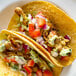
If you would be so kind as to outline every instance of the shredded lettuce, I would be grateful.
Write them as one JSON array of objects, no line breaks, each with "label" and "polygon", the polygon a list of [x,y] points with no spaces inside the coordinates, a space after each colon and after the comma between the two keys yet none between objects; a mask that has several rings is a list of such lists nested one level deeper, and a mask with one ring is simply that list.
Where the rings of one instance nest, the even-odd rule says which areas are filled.
[{"label": "shredded lettuce", "polygon": [[23,27],[21,28],[28,31],[28,27],[27,26],[22,24],[21,26]]},{"label": "shredded lettuce", "polygon": [[36,63],[38,63],[40,68],[44,70],[45,69],[49,69],[50,71],[50,69],[46,62],[41,58],[39,56],[35,51],[32,50],[30,51],[31,57],[35,62]]},{"label": "shredded lettuce", "polygon": [[12,69],[17,70],[19,69],[19,66],[13,63],[10,63],[10,67],[11,65]]},{"label": "shredded lettuce", "polygon": [[32,50],[30,51],[31,57],[34,61],[36,63],[40,62],[40,60],[37,53],[36,53]]},{"label": "shredded lettuce", "polygon": [[1,52],[5,51],[6,47],[5,49],[5,44],[2,44],[0,47],[0,52]]},{"label": "shredded lettuce", "polygon": [[25,61],[24,57],[20,56],[12,56],[8,57],[9,60],[13,58],[15,58],[15,61],[18,63],[16,64],[12,62],[10,63],[6,63],[11,67],[13,68],[11,69],[17,70],[21,70],[22,69],[21,65],[27,64],[26,59]]},{"label": "shredded lettuce", "polygon": [[15,56],[15,60],[19,63],[17,64],[26,64],[27,62],[23,57],[19,56]]},{"label": "shredded lettuce", "polygon": [[22,26],[19,24],[21,23],[17,24],[18,27]]},{"label": "shredded lettuce", "polygon": [[1,52],[5,51],[6,47],[4,46],[10,41],[4,41],[6,42],[1,41],[0,44],[1,44],[0,47],[0,52]]}]

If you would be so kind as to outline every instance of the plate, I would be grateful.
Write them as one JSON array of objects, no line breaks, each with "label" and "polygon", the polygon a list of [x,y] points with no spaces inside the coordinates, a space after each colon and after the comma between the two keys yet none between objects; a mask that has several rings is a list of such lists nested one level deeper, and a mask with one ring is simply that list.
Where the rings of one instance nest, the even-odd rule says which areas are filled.
[{"label": "plate", "polygon": [[[25,4],[31,1],[35,1],[33,0],[8,0],[10,1],[7,0],[3,1],[5,0],[0,0],[0,8],[1,6],[0,11],[0,30],[5,29],[6,29],[11,18],[14,12],[15,7],[24,5]],[[75,20],[76,22],[76,10],[75,12],[76,6],[76,0],[44,0],[47,1],[51,2],[55,4],[62,9],[66,11],[64,12],[67,12],[69,16]],[[76,76],[76,59],[71,65],[64,68],[60,76]]]}]

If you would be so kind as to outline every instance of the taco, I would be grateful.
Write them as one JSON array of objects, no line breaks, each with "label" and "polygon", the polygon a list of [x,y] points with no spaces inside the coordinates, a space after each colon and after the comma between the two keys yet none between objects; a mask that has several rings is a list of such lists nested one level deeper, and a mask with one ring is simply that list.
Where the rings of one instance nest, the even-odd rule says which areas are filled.
[{"label": "taco", "polygon": [[[52,63],[47,59],[48,58],[44,56],[45,58],[45,59],[40,55],[44,55],[42,54],[38,54],[40,53],[39,50],[40,49],[38,49],[31,43],[26,39],[10,31],[6,30],[2,30],[1,34],[0,35],[1,38],[0,39],[1,40],[0,43],[0,66],[1,64],[0,71],[0,75],[3,76],[11,76],[9,75],[14,76],[37,76],[35,75],[40,76],[59,76],[60,72],[61,72],[62,68],[54,67]],[[11,70],[12,69],[14,70]]]},{"label": "taco", "polygon": [[76,56],[75,52],[76,48],[74,47],[76,47],[75,42],[76,44],[76,34],[75,36],[76,30],[76,23],[61,10],[59,8],[52,4],[44,1],[36,1],[29,3],[23,6],[22,5],[22,9],[19,7],[18,6],[15,10],[16,13],[11,20],[8,27],[8,30],[13,30],[21,32],[22,33],[16,33],[24,37],[30,41],[40,49],[48,58],[50,60],[57,66],[60,67],[62,67],[70,65],[75,58]]}]

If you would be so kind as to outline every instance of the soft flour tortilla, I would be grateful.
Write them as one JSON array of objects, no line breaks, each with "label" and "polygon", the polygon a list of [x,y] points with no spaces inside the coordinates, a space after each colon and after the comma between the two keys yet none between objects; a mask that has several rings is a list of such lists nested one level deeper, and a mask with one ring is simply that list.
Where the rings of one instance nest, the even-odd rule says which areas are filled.
[{"label": "soft flour tortilla", "polygon": [[[26,39],[17,34],[12,32],[13,31],[3,30],[2,31],[0,35],[0,40],[5,39],[6,39],[7,35],[11,35],[15,36],[19,39],[26,43],[31,47],[34,49],[44,57],[47,61],[51,62],[38,48]],[[10,75],[13,76],[22,76],[19,72],[11,70],[12,69],[8,67],[3,61],[3,59],[2,61],[0,57],[0,71],[1,69],[0,74],[2,76],[10,76]],[[58,67],[54,67],[52,68],[54,76],[59,76],[62,70],[63,69]],[[1,55],[1,54],[0,53],[0,55]],[[11,74],[12,74],[13,75],[11,75]]]},{"label": "soft flour tortilla", "polygon": [[[52,58],[53,61],[55,65],[60,66],[58,67],[63,67],[71,64],[72,62],[76,57],[76,24],[69,16],[68,17],[66,13],[58,8],[54,5],[50,3],[43,1],[33,1],[35,2],[31,2],[23,6],[22,7],[22,8],[26,15],[30,13],[31,14],[34,16],[37,12],[42,11],[45,16],[51,21],[49,22],[53,22],[52,23],[56,28],[57,29],[59,30],[59,34],[64,36],[65,35],[67,34],[68,35],[71,37],[70,47],[72,48],[72,54],[69,60],[69,61],[61,63],[63,62],[59,61],[58,61],[50,56],[50,60]],[[19,31],[19,29],[17,27],[17,23],[19,22],[19,18],[17,14],[14,14],[14,15],[11,20],[8,27],[8,30],[12,30]],[[46,52],[46,51],[43,52],[47,54],[44,55],[49,56],[47,51],[47,53]],[[40,49],[41,49],[40,45],[38,45]],[[33,40],[32,42],[34,43]]]}]

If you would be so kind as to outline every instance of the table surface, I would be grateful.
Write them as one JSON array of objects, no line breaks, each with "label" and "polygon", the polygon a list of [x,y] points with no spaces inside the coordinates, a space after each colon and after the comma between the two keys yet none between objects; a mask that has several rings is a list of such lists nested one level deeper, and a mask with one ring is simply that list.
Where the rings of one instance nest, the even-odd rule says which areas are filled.
[{"label": "table surface", "polygon": [[[76,0],[48,0],[54,3],[64,10],[66,11],[64,12],[67,12],[70,17],[73,18],[76,22]],[[69,66],[64,68],[60,76],[76,76],[76,60],[72,63],[73,64]],[[16,1],[19,1],[17,0],[0,0],[0,12],[7,6],[12,3]]]}]

